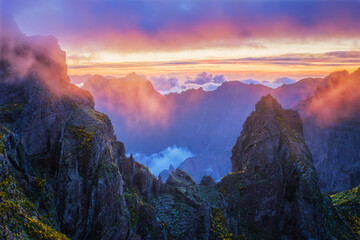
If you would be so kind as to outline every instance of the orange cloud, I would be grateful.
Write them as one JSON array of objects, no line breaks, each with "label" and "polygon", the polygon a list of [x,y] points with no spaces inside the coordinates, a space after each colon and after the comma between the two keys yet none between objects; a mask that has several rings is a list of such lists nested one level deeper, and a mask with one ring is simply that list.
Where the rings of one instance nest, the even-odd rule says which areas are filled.
[{"label": "orange cloud", "polygon": [[360,68],[351,74],[346,71],[333,73],[326,77],[327,85],[323,87],[319,87],[313,97],[309,98],[303,106],[302,106],[305,116],[309,116],[314,118],[320,126],[326,126],[350,119],[360,114]]},{"label": "orange cloud", "polygon": [[105,109],[116,116],[119,116],[126,121],[125,124],[132,131],[138,132],[143,130],[143,126],[145,127],[152,126],[164,128],[166,127],[172,115],[173,106],[172,102],[167,100],[155,90],[149,81],[133,73],[123,78],[115,79],[106,79],[101,76],[97,75],[91,78],[84,84],[83,88],[91,92],[97,100],[96,105],[97,109]]}]

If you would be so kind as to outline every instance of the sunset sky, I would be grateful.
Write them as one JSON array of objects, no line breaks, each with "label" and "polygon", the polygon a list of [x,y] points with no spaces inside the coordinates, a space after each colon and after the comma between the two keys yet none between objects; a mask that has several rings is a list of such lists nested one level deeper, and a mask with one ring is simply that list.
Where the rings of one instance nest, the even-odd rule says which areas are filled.
[{"label": "sunset sky", "polygon": [[213,1],[197,0],[179,1],[175,0],[163,1],[109,1],[71,1],[67,0],[33,1],[1,0],[1,13],[11,14],[22,31],[27,35],[53,35],[58,39],[61,46],[67,53],[68,74],[97,74],[119,76],[134,72],[150,77],[163,75],[167,77],[176,76],[184,81],[192,78],[203,71],[214,75],[223,74],[227,80],[236,80],[251,79],[272,81],[281,77],[288,77],[296,79],[309,76],[323,76],[333,71],[345,69],[351,71],[360,67],[360,1],[269,1],[233,1],[225,0]]}]

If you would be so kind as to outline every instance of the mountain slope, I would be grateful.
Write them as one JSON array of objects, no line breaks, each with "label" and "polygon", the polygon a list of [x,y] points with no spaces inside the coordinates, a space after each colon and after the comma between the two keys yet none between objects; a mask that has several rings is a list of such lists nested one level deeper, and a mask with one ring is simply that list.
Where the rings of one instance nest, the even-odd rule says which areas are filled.
[{"label": "mountain slope", "polygon": [[360,73],[360,69],[351,74],[347,73],[346,71],[330,74],[326,79],[327,84],[317,90],[314,95],[299,104],[299,108],[304,124],[304,131],[305,139],[313,155],[315,168],[318,170],[321,190],[327,192],[335,192],[342,191],[360,185],[360,154]]},{"label": "mountain slope", "polygon": [[[4,224],[0,233],[9,236],[27,236],[43,239],[66,238],[50,229],[50,227],[59,230],[72,239],[95,239],[100,236],[104,239],[124,239],[137,232],[136,226],[131,225],[130,204],[139,201],[139,193],[145,198],[155,195],[157,190],[157,180],[144,166],[125,156],[125,150],[121,142],[116,141],[111,123],[107,116],[93,109],[94,103],[92,96],[87,92],[76,87],[70,83],[66,73],[65,55],[53,38],[27,38],[16,30],[2,39],[1,53],[0,106],[1,146],[0,150],[1,206],[6,208],[1,213],[1,220]],[[30,61],[30,67],[25,69],[19,63]],[[140,205],[131,209],[138,211],[145,206]],[[8,183],[16,190],[9,191]],[[46,235],[42,236],[40,231],[46,231]],[[17,220],[17,225],[14,225],[13,219]]]},{"label": "mountain slope", "polygon": [[[218,185],[228,204],[229,228],[233,233],[243,232],[251,239],[327,239],[331,237],[357,239],[337,216],[331,205],[324,205],[324,199],[319,190],[316,171],[313,165],[311,154],[305,143],[302,131],[302,122],[297,112],[293,110],[284,110],[281,106],[271,95],[266,95],[256,105],[256,109],[246,120],[241,134],[233,148],[232,163],[232,173],[222,178]],[[329,221],[326,217],[329,211],[334,211]],[[328,221],[337,226],[332,229]],[[345,237],[338,233],[346,233]]]},{"label": "mountain slope", "polygon": [[[321,195],[317,185],[317,177],[312,162],[311,154],[307,148],[302,135],[302,126],[300,116],[294,110],[284,110],[271,95],[266,95],[256,105],[256,109],[249,117],[244,124],[243,130],[241,134],[233,148],[232,163],[232,171],[235,175],[226,176],[220,183],[221,189],[225,192],[230,205],[238,206],[242,205],[247,206],[247,211],[239,214],[248,216],[244,219],[238,219],[238,226],[244,225],[250,228],[251,232],[262,234],[270,234],[270,239],[312,239],[325,239],[324,230],[320,227],[322,223],[321,207],[322,202]],[[231,182],[236,175],[240,189],[231,191]],[[236,209],[231,213],[236,218]]]}]

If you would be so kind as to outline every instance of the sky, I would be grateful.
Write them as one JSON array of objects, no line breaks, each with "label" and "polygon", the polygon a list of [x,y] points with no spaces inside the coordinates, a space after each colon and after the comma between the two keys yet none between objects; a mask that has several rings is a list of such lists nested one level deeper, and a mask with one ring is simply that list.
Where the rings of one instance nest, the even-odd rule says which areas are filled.
[{"label": "sky", "polygon": [[351,72],[360,66],[360,1],[292,0],[285,1],[257,0],[248,1],[214,0],[157,1],[153,0],[134,0],[130,1],[120,0],[89,0],[41,0],[10,0],[0,0],[0,14],[11,14],[21,30],[27,35],[53,35],[58,39],[60,46],[67,52],[68,73],[73,75],[94,74],[121,76],[134,72],[155,79],[160,78],[171,81],[175,78],[179,81],[189,83],[196,81],[201,74],[212,75],[215,83],[215,76],[223,76],[221,80],[238,80],[264,82],[275,82],[281,79],[299,79],[310,76],[317,77],[324,76],[331,72],[345,69]]}]

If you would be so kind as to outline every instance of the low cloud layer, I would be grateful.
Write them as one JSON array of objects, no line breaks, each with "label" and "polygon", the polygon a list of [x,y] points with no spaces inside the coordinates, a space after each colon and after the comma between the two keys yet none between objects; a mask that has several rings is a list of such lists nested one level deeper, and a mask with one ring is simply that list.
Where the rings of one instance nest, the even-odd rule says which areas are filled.
[{"label": "low cloud layer", "polygon": [[207,72],[202,72],[202,73],[195,75],[197,76],[193,79],[189,77],[189,78],[185,83],[185,84],[190,83],[198,84],[199,85],[203,85],[207,83],[209,83],[213,81],[213,75],[211,74],[205,73]]},{"label": "low cloud layer", "polygon": [[177,147],[175,144],[174,146],[170,146],[164,150],[158,153],[155,153],[151,155],[147,155],[139,153],[137,153],[133,154],[134,159],[139,162],[149,167],[150,171],[157,176],[158,176],[161,171],[169,169],[170,164],[171,166],[172,164],[174,168],[177,168],[186,158],[194,156],[186,147]]},{"label": "low cloud layer", "polygon": [[221,84],[222,83],[226,81],[224,75],[215,75],[213,78],[213,74],[205,72],[204,72],[197,74],[194,78],[190,77],[189,76],[185,82],[185,84],[192,84],[203,85],[209,83]]},{"label": "low cloud layer", "polygon": [[[155,76],[150,76],[149,78],[155,90],[156,90],[162,94],[166,94],[170,92],[178,92],[185,91],[189,89],[197,89],[201,88],[205,91],[211,91],[215,90],[223,83],[227,81],[227,80],[223,74],[215,75],[211,73],[206,72],[202,72],[193,76],[182,76],[179,74],[174,74]],[[260,84],[272,88],[276,88],[285,84],[291,84],[296,82],[296,79],[288,77],[279,77],[271,81],[267,80],[257,80],[249,78],[250,79],[241,80],[241,82],[248,84]]]},{"label": "low cloud layer", "polygon": [[160,92],[168,92],[175,88],[179,87],[179,82],[177,78],[175,77],[170,77],[168,78],[164,75],[162,75],[158,77],[154,76],[151,76],[149,79],[156,90]]},{"label": "low cloud layer", "polygon": [[273,81],[263,80],[262,81],[251,79],[242,80],[241,82],[248,84],[261,84],[265,86],[267,86],[271,88],[276,88],[285,84],[291,84],[296,82],[296,79],[294,79],[287,77],[279,77],[281,78],[277,78]]},{"label": "low cloud layer", "polygon": [[296,80],[288,77],[280,77],[282,78],[278,78],[273,81],[274,84],[280,85],[287,84],[291,84],[296,82]]},{"label": "low cloud layer", "polygon": [[179,92],[184,91],[190,89],[196,89],[201,88],[206,91],[211,91],[217,88],[223,83],[227,81],[224,75],[214,75],[211,73],[203,72],[194,76],[190,76],[186,75],[186,76],[179,74],[173,73],[166,75],[154,76],[150,76],[149,78],[155,90],[156,90],[162,94],[166,94],[170,92]]}]

